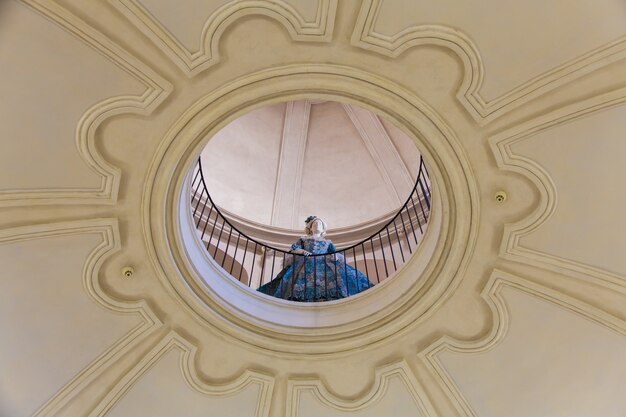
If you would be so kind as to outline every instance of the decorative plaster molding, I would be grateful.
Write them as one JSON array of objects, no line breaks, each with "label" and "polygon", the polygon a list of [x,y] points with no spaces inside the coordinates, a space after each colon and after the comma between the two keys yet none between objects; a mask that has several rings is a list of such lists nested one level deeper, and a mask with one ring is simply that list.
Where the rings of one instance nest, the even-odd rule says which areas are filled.
[{"label": "decorative plaster molding", "polygon": [[112,204],[116,203],[121,174],[120,169],[107,162],[99,152],[95,143],[95,133],[102,122],[108,118],[125,113],[131,113],[144,115],[149,114],[166,98],[173,89],[172,85],[147,66],[102,34],[52,0],[21,0],[27,5],[110,60],[134,78],[146,86],[145,92],[138,96],[131,95],[108,98],[96,104],[87,110],[80,119],[77,126],[75,140],[80,155],[87,165],[103,179],[99,188],[85,188],[33,189],[0,191],[0,206],[12,206],[42,204]]},{"label": "decorative plaster molding", "polygon": [[514,288],[554,304],[592,322],[622,335],[626,335],[626,323],[604,311],[562,293],[527,280],[518,276],[495,269],[481,295],[492,312],[493,322],[491,329],[488,334],[481,338],[473,341],[458,340],[446,335],[442,337],[419,354],[433,373],[437,380],[461,415],[468,417],[478,417],[465,398],[452,377],[447,371],[437,356],[444,351],[450,351],[460,353],[475,353],[488,351],[500,343],[508,333],[510,319],[502,291],[506,287]]},{"label": "decorative plaster molding", "polygon": [[145,7],[141,5],[139,0],[109,0],[113,5],[147,36],[189,77],[192,77],[220,61],[219,43],[221,36],[228,27],[240,18],[251,15],[260,15],[270,17],[276,20],[284,26],[294,41],[330,42],[332,36],[337,0],[319,0],[315,21],[307,22],[292,6],[281,0],[243,0],[231,1],[213,12],[205,22],[200,39],[200,49],[194,53],[186,47],[165,27],[155,19]]},{"label": "decorative plaster molding", "polygon": [[84,266],[82,279],[84,288],[91,298],[99,305],[115,313],[136,314],[141,318],[141,322],[94,360],[61,389],[32,416],[37,417],[53,415],[65,405],[78,393],[89,384],[104,370],[127,352],[148,334],[161,325],[160,321],[154,314],[145,301],[124,302],[109,297],[99,285],[99,271],[105,260],[121,249],[117,219],[93,219],[49,224],[25,226],[0,230],[0,245],[34,239],[81,234],[97,234],[102,237],[102,241],[88,256]]},{"label": "decorative plaster molding", "polygon": [[279,156],[271,217],[272,226],[279,224],[288,224],[295,228],[299,223],[296,218],[301,196],[301,186],[311,107],[309,100],[287,102],[285,108],[284,123]]},{"label": "decorative plaster molding", "polygon": [[[344,103],[342,107],[357,130],[387,187],[391,197],[395,198],[396,202],[399,206],[403,204],[407,197],[403,193],[404,189],[411,190],[415,184],[405,164],[388,134],[377,115]],[[392,175],[391,172],[392,167],[399,167],[400,175]],[[403,190],[402,182],[405,187]]]},{"label": "decorative plaster molding", "polygon": [[351,39],[352,46],[372,51],[395,58],[414,46],[431,45],[446,47],[455,53],[462,62],[464,69],[463,79],[456,97],[478,124],[483,125],[558,87],[626,57],[626,37],[618,39],[586,53],[538,76],[492,100],[485,100],[480,93],[484,77],[484,65],[476,45],[464,34],[460,31],[449,27],[437,25],[427,25],[411,26],[393,35],[378,34],[374,29],[383,0],[364,0]]},{"label": "decorative plaster molding", "polygon": [[374,383],[369,391],[359,398],[353,399],[342,398],[330,392],[320,379],[302,379],[294,378],[288,380],[287,397],[287,417],[297,417],[299,414],[301,393],[308,391],[321,403],[336,410],[347,412],[355,412],[370,407],[380,400],[388,392],[389,380],[394,377],[400,378],[423,417],[433,417],[437,416],[422,386],[416,378],[407,362],[403,360],[375,369]]},{"label": "decorative plaster molding", "polygon": [[530,234],[547,222],[556,209],[557,199],[556,187],[548,172],[535,161],[514,153],[512,149],[513,145],[547,129],[587,116],[596,112],[622,104],[626,102],[626,87],[564,107],[545,115],[518,125],[490,138],[490,144],[497,163],[500,168],[518,173],[528,178],[539,190],[540,198],[539,205],[532,214],[517,222],[505,225],[499,255],[506,259],[542,267],[546,267],[560,273],[567,273],[581,279],[592,281],[622,292],[626,292],[626,277],[614,273],[610,271],[521,246],[520,239],[524,236]]},{"label": "decorative plaster molding", "polygon": [[259,394],[254,417],[267,417],[270,409],[274,381],[274,377],[255,371],[247,370],[227,383],[211,384],[207,383],[198,375],[195,364],[195,356],[198,348],[172,330],[135,366],[110,390],[106,396],[90,414],[91,417],[103,417],[110,411],[144,374],[154,366],[165,354],[174,349],[179,350],[181,354],[180,359],[180,366],[185,382],[192,388],[202,394],[209,396],[222,396],[235,394],[245,389],[251,384],[259,384]]}]

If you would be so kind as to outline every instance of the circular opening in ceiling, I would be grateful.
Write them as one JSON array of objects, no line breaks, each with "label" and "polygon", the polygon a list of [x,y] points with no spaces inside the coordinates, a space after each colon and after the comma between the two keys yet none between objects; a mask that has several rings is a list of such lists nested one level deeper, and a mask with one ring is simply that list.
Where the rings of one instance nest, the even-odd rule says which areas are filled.
[{"label": "circular opening in ceiling", "polygon": [[[144,188],[142,205],[143,232],[150,260],[167,291],[194,313],[199,321],[241,342],[266,349],[294,354],[332,354],[374,345],[376,341],[395,335],[427,318],[428,313],[439,307],[458,285],[459,272],[466,268],[469,254],[473,251],[479,215],[477,192],[473,174],[455,134],[435,110],[404,88],[378,76],[349,67],[306,64],[273,68],[246,75],[201,98],[182,113],[169,129],[151,163]],[[201,175],[194,168],[205,145],[223,128],[238,118],[261,107],[287,101],[297,101],[306,99],[338,101],[358,106],[384,116],[409,135],[425,158],[432,187],[431,209],[428,219],[428,228],[418,246],[394,276],[371,289],[341,300],[325,302],[292,302],[263,294],[234,279],[207,250],[195,223],[192,195],[195,174]]]},{"label": "circular opening in ceiling", "polygon": [[426,231],[432,200],[430,179],[426,165],[413,140],[387,119],[357,105],[323,100],[299,100],[266,105],[240,116],[215,133],[202,151],[189,177],[190,203],[189,210],[199,238],[210,258],[232,279],[249,288],[273,297],[296,302],[321,302],[347,298],[367,290],[391,277],[415,252]]}]

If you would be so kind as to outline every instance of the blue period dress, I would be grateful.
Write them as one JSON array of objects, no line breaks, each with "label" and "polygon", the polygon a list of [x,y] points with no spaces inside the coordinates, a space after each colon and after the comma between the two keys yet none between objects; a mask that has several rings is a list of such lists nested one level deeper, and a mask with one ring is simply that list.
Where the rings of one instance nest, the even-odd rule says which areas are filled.
[{"label": "blue period dress", "polygon": [[330,240],[305,235],[292,245],[292,249],[303,249],[311,253],[311,256],[285,254],[285,266],[274,279],[258,288],[260,292],[280,298],[290,300],[307,302],[333,300],[347,297],[365,290],[373,286],[366,276],[355,268],[346,264],[343,254],[333,252],[337,250]]}]

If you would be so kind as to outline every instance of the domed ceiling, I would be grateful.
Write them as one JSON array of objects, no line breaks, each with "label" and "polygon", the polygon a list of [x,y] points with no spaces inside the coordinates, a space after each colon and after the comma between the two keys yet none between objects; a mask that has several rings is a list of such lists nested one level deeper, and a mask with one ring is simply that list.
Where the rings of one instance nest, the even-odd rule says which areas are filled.
[{"label": "domed ceiling", "polygon": [[[20,417],[223,416],[260,417],[358,416],[435,417],[624,416],[626,376],[626,190],[626,7],[623,0],[520,1],[332,0],[106,0],[0,0],[0,120],[2,128],[0,155],[0,416]],[[176,233],[173,184],[185,176],[205,144],[232,146],[245,165],[226,182],[211,185],[233,211],[257,213],[256,221],[292,228],[300,223],[317,194],[328,191],[332,204],[347,191],[321,186],[342,185],[340,161],[358,161],[372,188],[348,181],[364,199],[355,222],[393,209],[415,158],[397,138],[394,123],[410,134],[431,166],[442,204],[432,209],[432,225],[439,221],[441,234],[430,249],[448,255],[423,270],[434,279],[424,286],[418,271],[424,248],[391,279],[344,302],[294,307],[280,300],[265,305],[284,309],[283,321],[307,320],[309,327],[277,331],[258,308],[254,332],[245,327],[237,309],[210,293],[201,301],[186,284],[180,258],[167,251],[169,233]],[[388,117],[379,119],[401,159],[377,164],[347,108],[358,114],[360,107]],[[275,189],[295,190],[277,161],[281,151],[301,154],[283,142],[286,123],[305,146],[302,166],[301,195]],[[233,121],[249,118],[255,132],[271,133],[266,146],[240,135],[231,141],[214,136]],[[375,312],[368,300],[381,299],[391,292],[398,296],[396,305]],[[308,108],[310,128],[297,130],[302,108]],[[224,174],[227,161],[208,159],[206,164]],[[256,294],[233,285],[245,297],[237,301],[244,305]],[[343,327],[333,327],[333,313],[342,310]],[[319,181],[310,166],[327,163]],[[252,166],[269,176],[250,180]],[[350,316],[351,306],[361,305],[358,322]],[[205,281],[224,278],[215,267]],[[337,225],[354,220],[335,212]],[[405,294],[395,284],[412,281]],[[258,204],[242,198],[262,197]],[[209,269],[212,259],[199,257]],[[337,122],[324,124],[323,114]],[[495,201],[501,190],[508,198]]]},{"label": "domed ceiling", "polygon": [[214,136],[201,154],[203,171],[208,190],[216,204],[226,211],[262,225],[301,230],[305,218],[312,214],[322,217],[331,228],[343,228],[375,220],[400,208],[409,195],[414,185],[420,161],[420,154],[412,140],[393,124],[369,111],[352,105],[329,101],[302,100],[266,106],[248,113],[227,125]]}]

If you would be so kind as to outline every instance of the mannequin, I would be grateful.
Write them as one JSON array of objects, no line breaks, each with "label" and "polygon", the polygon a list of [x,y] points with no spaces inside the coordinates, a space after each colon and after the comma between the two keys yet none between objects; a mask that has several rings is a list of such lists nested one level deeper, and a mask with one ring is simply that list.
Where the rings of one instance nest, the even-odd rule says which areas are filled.
[{"label": "mannequin", "polygon": [[343,298],[356,294],[373,286],[366,276],[355,268],[346,264],[343,254],[337,253],[334,244],[325,238],[327,226],[323,220],[316,216],[309,216],[305,221],[305,235],[298,239],[291,247],[290,255],[285,256],[285,266],[272,281],[258,288],[260,292],[287,300],[308,302],[315,301],[325,301]]}]

